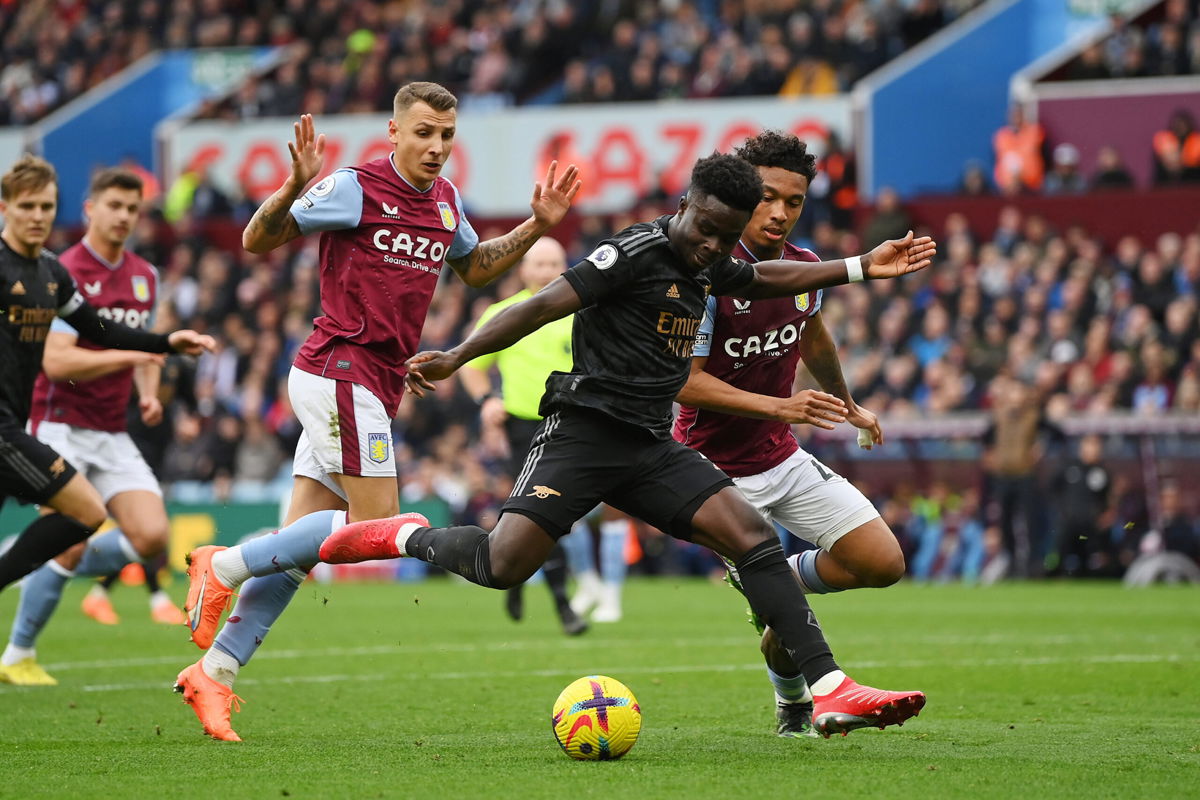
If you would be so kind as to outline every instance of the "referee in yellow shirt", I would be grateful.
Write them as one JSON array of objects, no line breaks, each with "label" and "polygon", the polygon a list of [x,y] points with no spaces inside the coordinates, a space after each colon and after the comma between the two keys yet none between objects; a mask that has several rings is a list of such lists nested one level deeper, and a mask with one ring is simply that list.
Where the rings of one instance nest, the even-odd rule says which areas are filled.
[{"label": "referee in yellow shirt", "polygon": [[[520,469],[541,421],[538,411],[547,376],[553,371],[570,372],[573,362],[571,352],[572,317],[568,316],[541,327],[506,349],[477,358],[460,369],[459,373],[464,389],[481,405],[481,423],[486,428],[503,427],[509,444],[511,470],[514,477]],[[562,274],[566,268],[566,255],[561,243],[544,236],[529,249],[520,264],[518,274],[525,288],[516,294],[488,307],[481,316],[476,328],[505,308],[529,298]],[[585,632],[589,625],[570,608],[566,590],[567,566],[562,546],[557,543],[542,567],[565,633],[575,635]],[[506,608],[515,621],[523,616],[522,585],[507,589]],[[494,364],[500,374],[501,392],[495,394],[488,371]]]}]

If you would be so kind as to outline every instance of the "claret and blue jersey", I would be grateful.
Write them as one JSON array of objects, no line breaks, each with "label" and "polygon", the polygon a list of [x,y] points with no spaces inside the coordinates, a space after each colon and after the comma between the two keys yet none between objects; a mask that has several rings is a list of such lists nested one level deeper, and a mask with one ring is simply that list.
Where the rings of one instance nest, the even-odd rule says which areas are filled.
[{"label": "claret and blue jersey", "polygon": [[315,329],[297,355],[295,366],[306,372],[363,385],[380,398],[389,414],[395,414],[403,393],[404,362],[416,352],[428,308],[445,262],[469,255],[478,246],[478,237],[464,214],[460,193],[452,183],[441,176],[424,192],[411,185],[398,172],[389,156],[351,168],[339,169],[312,187],[290,207],[302,234],[320,232],[320,286],[322,313],[314,322]]},{"label": "claret and blue jersey", "polygon": [[[818,290],[794,296],[751,300],[726,297],[709,297],[693,355],[707,358],[704,371],[743,390],[757,394],[779,397],[790,397],[800,359],[798,344],[807,320],[820,311],[822,292]],[[787,459],[799,447],[787,423],[731,415],[684,406],[675,423],[674,438],[701,451],[733,478],[763,473]],[[817,263],[821,261],[814,253],[786,243],[782,259]],[[740,242],[733,254],[751,261],[758,259]]]}]

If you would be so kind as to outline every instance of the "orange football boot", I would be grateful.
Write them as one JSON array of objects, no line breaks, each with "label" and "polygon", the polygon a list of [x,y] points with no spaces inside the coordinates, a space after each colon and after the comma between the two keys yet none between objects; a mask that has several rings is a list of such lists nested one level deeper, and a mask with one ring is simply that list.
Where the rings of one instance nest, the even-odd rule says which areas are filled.
[{"label": "orange football boot", "polygon": [[233,592],[215,577],[211,564],[213,555],[228,548],[210,545],[199,547],[187,556],[189,588],[185,606],[188,627],[191,631],[191,639],[200,648],[206,650],[212,646],[222,612],[228,608]]},{"label": "orange football boot", "polygon": [[202,724],[205,733],[217,740],[238,742],[242,740],[231,727],[231,711],[240,711],[241,699],[229,688],[211,678],[203,671],[202,662],[200,660],[179,673],[174,690],[183,695],[184,702],[190,705]]},{"label": "orange football boot", "polygon": [[85,596],[81,604],[81,609],[83,613],[97,622],[104,625],[118,625],[119,617],[112,604],[107,592],[89,591]]}]

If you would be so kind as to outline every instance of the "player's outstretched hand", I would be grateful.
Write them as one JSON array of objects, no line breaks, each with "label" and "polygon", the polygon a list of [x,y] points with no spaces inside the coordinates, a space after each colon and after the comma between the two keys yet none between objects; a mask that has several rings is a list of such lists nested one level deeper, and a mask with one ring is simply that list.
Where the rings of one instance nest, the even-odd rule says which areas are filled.
[{"label": "player's outstretched hand", "polygon": [[212,351],[215,346],[215,341],[212,336],[198,333],[193,330],[185,329],[172,332],[168,337],[168,343],[175,352],[191,355],[198,355],[204,351]]},{"label": "player's outstretched hand", "polygon": [[556,179],[558,161],[552,160],[549,166],[544,182],[535,183],[531,207],[535,221],[546,227],[552,227],[562,220],[582,185],[578,177],[579,172],[577,166],[573,164],[569,165],[561,176]]},{"label": "player's outstretched hand", "polygon": [[294,125],[295,142],[287,142],[292,161],[291,168],[293,179],[301,191],[320,173],[323,166],[326,138],[324,134],[316,135],[312,114],[303,114]]},{"label": "player's outstretched hand", "polygon": [[410,358],[405,364],[407,371],[405,380],[407,391],[418,397],[424,397],[425,390],[436,391],[435,381],[442,380],[453,374],[459,368],[456,359],[447,352],[439,351],[423,351]]},{"label": "player's outstretched hand", "polygon": [[885,241],[861,259],[865,277],[872,279],[890,278],[924,269],[930,265],[936,252],[936,244],[930,236],[915,238],[911,229],[903,239]]},{"label": "player's outstretched hand", "polygon": [[815,390],[803,390],[787,398],[782,399],[779,411],[779,419],[790,424],[810,424],[816,427],[831,430],[838,424],[845,421],[847,410],[843,401],[836,396]]},{"label": "player's outstretched hand", "polygon": [[861,448],[869,450],[875,445],[882,445],[884,441],[882,430],[877,417],[874,413],[856,404],[846,413],[846,421],[855,427],[859,429],[858,438],[858,443]]}]

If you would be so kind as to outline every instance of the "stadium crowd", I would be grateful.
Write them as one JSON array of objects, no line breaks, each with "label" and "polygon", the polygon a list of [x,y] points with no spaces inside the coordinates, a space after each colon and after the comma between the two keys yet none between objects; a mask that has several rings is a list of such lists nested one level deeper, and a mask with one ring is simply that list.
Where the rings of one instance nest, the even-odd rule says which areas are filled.
[{"label": "stadium crowd", "polygon": [[34,0],[0,4],[0,49],[7,58],[0,70],[0,125],[32,123],[154,50],[222,46],[289,46],[282,63],[268,75],[244,83],[234,97],[207,110],[221,117],[341,113],[389,110],[394,87],[414,79],[436,80],[456,92],[465,103],[598,102],[775,94],[826,94],[846,90],[853,82],[960,16],[979,0],[923,0],[870,4],[853,0],[710,0],[698,3],[504,2],[497,0],[448,0],[438,3],[313,0],[190,0],[186,2],[106,0]]},{"label": "stadium crowd", "polygon": [[1200,26],[1197,22],[1197,4],[1192,0],[1168,0],[1161,6],[1161,13],[1152,12],[1146,21],[1131,20],[1119,14],[1112,16],[1113,30],[1107,36],[1084,49],[1067,67],[1061,77],[1070,80],[1092,80],[1200,74]]}]

